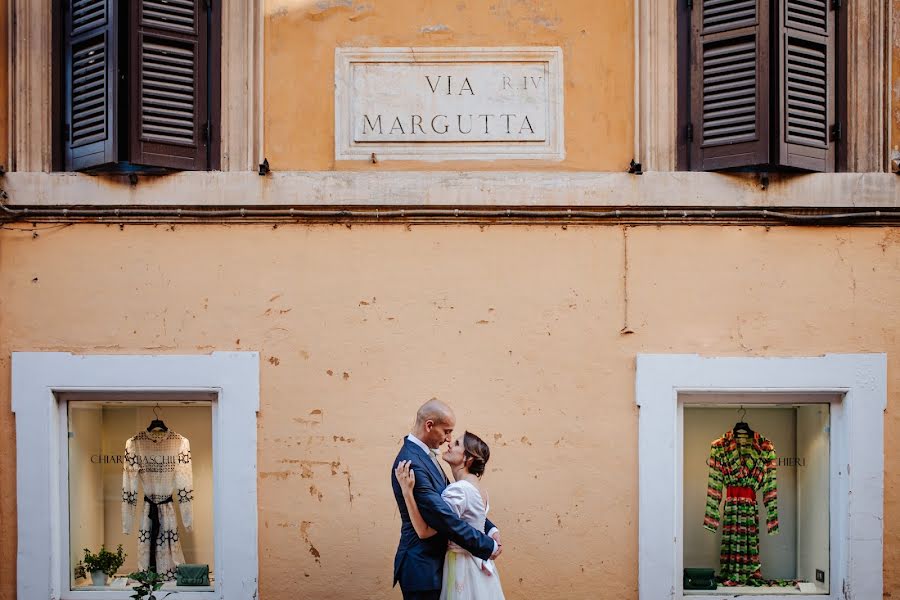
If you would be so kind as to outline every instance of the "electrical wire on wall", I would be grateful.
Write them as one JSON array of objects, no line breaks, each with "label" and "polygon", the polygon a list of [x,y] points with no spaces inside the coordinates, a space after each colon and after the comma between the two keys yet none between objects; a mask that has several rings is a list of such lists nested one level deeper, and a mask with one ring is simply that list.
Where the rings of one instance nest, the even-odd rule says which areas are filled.
[{"label": "electrical wire on wall", "polygon": [[625,209],[491,208],[306,207],[201,208],[151,207],[75,207],[17,206],[13,208],[0,201],[0,221],[127,223],[190,223],[194,222],[265,223],[293,222],[304,223],[451,223],[549,223],[665,224],[714,225],[732,224],[829,226],[900,225],[900,209],[841,212],[824,209],[798,211],[761,209],[701,209],[691,208]]}]

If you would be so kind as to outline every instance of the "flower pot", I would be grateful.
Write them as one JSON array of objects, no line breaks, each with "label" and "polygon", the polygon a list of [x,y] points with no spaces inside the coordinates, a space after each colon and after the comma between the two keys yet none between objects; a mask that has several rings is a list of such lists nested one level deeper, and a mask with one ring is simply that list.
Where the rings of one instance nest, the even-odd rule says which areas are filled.
[{"label": "flower pot", "polygon": [[104,572],[99,570],[91,571],[92,585],[97,586],[107,586],[107,577]]}]

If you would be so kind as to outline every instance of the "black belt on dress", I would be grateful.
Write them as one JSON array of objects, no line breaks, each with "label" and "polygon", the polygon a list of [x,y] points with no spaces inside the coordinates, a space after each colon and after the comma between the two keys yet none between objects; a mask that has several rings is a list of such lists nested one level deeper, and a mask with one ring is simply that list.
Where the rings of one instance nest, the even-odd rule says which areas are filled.
[{"label": "black belt on dress", "polygon": [[149,566],[156,570],[156,548],[160,530],[159,505],[173,503],[172,495],[163,500],[155,502],[145,495],[144,499],[149,505],[149,516],[151,524],[150,539],[150,547]]}]

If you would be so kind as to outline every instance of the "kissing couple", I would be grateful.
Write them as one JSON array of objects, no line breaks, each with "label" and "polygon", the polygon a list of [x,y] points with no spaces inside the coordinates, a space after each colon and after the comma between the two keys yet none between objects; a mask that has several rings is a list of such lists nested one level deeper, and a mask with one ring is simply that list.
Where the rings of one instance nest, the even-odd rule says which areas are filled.
[{"label": "kissing couple", "polygon": [[[480,438],[469,432],[452,439],[456,416],[447,404],[433,398],[417,410],[415,428],[406,438],[393,464],[391,476],[393,492],[401,517],[401,535],[394,563],[394,586],[399,582],[405,600],[503,600],[504,596],[494,561],[502,552],[499,531],[487,518],[489,508],[488,495],[481,485],[481,479],[490,456],[489,446]],[[451,483],[441,465],[440,459],[448,465],[455,480]],[[440,447],[445,444],[445,448],[439,458]]]}]

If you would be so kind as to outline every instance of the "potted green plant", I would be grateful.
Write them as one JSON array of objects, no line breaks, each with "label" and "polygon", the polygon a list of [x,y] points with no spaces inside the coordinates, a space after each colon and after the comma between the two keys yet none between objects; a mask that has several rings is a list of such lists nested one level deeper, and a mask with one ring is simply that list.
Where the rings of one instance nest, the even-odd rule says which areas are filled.
[{"label": "potted green plant", "polygon": [[165,581],[163,575],[156,573],[154,569],[149,567],[145,570],[131,573],[128,578],[135,580],[139,584],[132,587],[134,594],[130,597],[135,600],[161,600],[173,592],[169,592],[162,596],[158,596],[155,594],[162,586]]},{"label": "potted green plant", "polygon": [[93,585],[98,586],[106,586],[108,577],[113,577],[116,572],[123,564],[126,556],[120,543],[115,553],[106,550],[103,544],[97,554],[92,554],[87,547],[84,550],[85,555],[82,561],[86,570],[90,572]]}]

